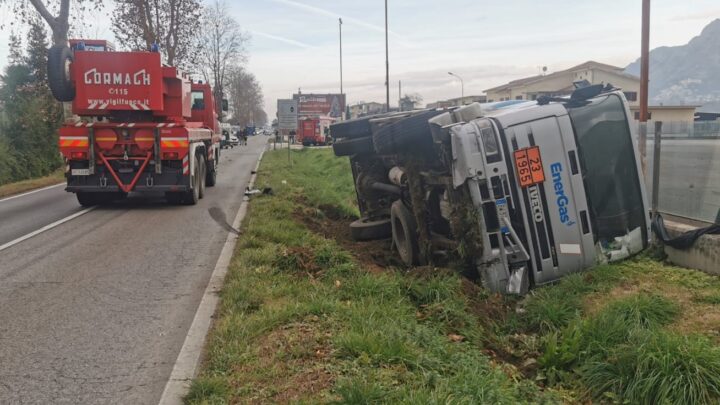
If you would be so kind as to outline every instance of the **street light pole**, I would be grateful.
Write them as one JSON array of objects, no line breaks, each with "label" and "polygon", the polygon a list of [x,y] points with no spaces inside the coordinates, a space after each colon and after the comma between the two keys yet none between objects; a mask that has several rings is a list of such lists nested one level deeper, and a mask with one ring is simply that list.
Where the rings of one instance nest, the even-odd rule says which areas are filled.
[{"label": "street light pole", "polygon": [[389,1],[385,0],[385,29],[386,51],[386,112],[390,111],[390,91],[389,82],[390,84],[389,77],[389,51],[388,28],[388,2]]},{"label": "street light pole", "polygon": [[641,74],[639,102],[640,102],[638,147],[641,158],[641,167],[644,175],[647,171],[646,162],[647,136],[648,104],[649,61],[649,47],[650,25],[650,0],[642,0],[641,49]]},{"label": "street light pole", "polygon": [[464,104],[464,82],[462,78],[458,75],[452,72],[448,72],[448,74],[459,79],[461,83],[461,105]]}]

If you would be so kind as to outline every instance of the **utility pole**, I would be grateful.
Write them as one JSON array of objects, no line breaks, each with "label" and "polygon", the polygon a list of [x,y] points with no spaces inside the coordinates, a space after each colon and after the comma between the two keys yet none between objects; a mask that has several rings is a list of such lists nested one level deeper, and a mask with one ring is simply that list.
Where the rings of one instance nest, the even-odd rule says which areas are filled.
[{"label": "utility pole", "polygon": [[386,112],[390,111],[390,104],[389,72],[389,50],[388,27],[388,0],[385,0],[385,25],[386,59]]},{"label": "utility pole", "polygon": [[641,157],[641,164],[644,175],[647,170],[646,156],[647,140],[648,101],[649,73],[649,51],[650,7],[650,0],[642,0],[642,23],[641,46],[641,71],[640,94],[639,130],[638,147]]},{"label": "utility pole", "polygon": [[342,96],[343,92],[343,63],[342,42],[342,27],[343,23],[342,18],[339,18],[339,33],[340,55],[340,93]]}]

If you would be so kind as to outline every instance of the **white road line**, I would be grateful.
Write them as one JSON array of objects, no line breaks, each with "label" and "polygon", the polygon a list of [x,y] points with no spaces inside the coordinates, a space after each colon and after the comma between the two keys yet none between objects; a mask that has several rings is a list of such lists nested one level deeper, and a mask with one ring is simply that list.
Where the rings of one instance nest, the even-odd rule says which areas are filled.
[{"label": "white road line", "polygon": [[56,184],[31,191],[24,193],[12,196],[2,199],[0,199],[0,203],[6,201],[22,197],[28,195],[32,194],[46,190],[58,187],[67,184],[64,182]]},{"label": "white road line", "polygon": [[0,252],[24,241],[54,228],[58,226],[74,219],[91,211],[97,207],[92,207],[88,208],[45,226],[37,230],[23,236],[7,243],[0,245]]},{"label": "white road line", "polygon": [[[160,405],[178,405],[183,403],[183,398],[188,392],[190,385],[198,370],[201,355],[205,345],[207,335],[212,323],[212,319],[219,301],[219,293],[223,286],[225,277],[237,242],[238,236],[233,233],[229,232],[221,252],[185,340],[159,402]],[[246,198],[241,204],[232,225],[234,229],[239,229],[242,221],[247,212],[248,201]],[[258,174],[253,174],[247,187],[252,188]],[[264,151],[259,156],[255,171],[257,173]]]}]

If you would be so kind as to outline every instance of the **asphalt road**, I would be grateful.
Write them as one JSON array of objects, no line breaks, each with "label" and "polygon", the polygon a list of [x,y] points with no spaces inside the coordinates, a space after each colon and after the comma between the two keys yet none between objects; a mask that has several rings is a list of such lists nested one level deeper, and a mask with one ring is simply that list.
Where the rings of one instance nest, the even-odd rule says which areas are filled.
[{"label": "asphalt road", "polygon": [[[672,140],[663,140],[661,144],[659,202],[660,210],[674,215],[712,223],[718,214],[720,207],[720,139],[674,139]],[[650,137],[647,148],[648,157],[647,161],[648,171],[646,182],[649,199],[652,194],[653,143]]]},{"label": "asphalt road", "polygon": [[[127,201],[94,210],[0,252],[0,403],[117,404],[156,404],[162,393],[226,238],[227,230],[213,220],[207,211],[212,207],[220,207],[232,222],[242,200],[244,191],[267,137],[251,137],[248,146],[225,151],[217,187],[207,189],[205,198],[196,206],[169,206],[158,196],[130,196]],[[8,242],[81,210],[74,196],[58,187],[0,202],[0,246]]]}]

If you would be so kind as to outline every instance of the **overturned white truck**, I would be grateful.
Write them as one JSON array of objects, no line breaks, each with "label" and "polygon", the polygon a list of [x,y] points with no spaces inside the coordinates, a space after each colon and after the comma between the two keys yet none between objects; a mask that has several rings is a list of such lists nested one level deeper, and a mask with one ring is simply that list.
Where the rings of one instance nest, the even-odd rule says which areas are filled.
[{"label": "overturned white truck", "polygon": [[368,117],[335,124],[331,129],[336,156],[349,156],[362,218],[351,225],[353,236],[359,240],[392,238],[394,247],[407,265],[419,265],[459,259],[469,268],[476,270],[485,286],[495,292],[522,294],[533,286],[554,281],[566,275],[606,262],[620,260],[639,252],[647,246],[651,234],[648,207],[628,105],[623,93],[609,86],[596,85],[578,89],[568,98],[541,98],[537,101],[473,104],[450,110],[427,110]]}]

